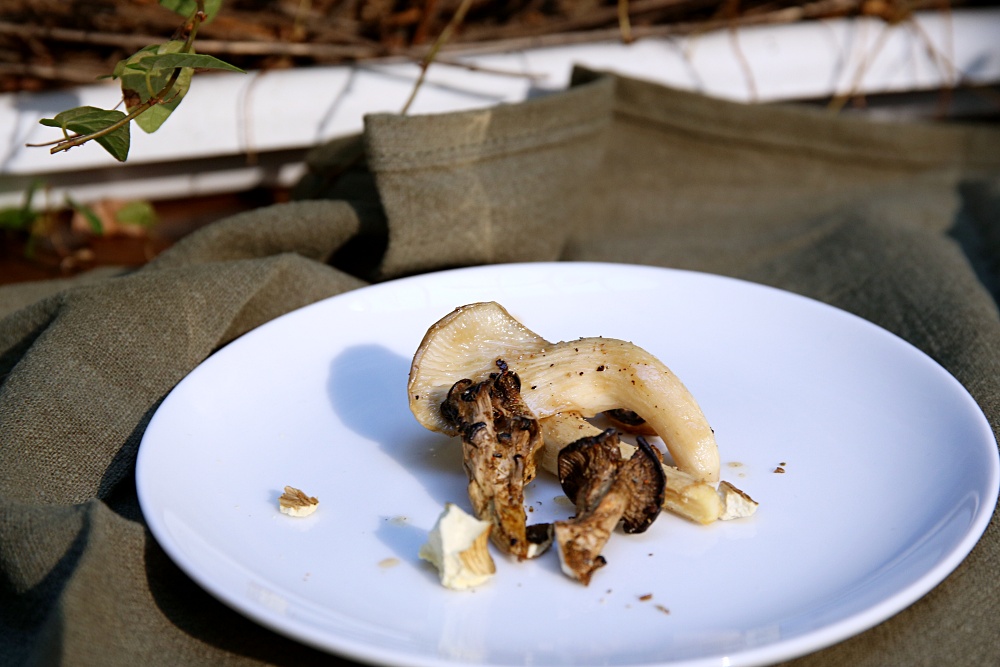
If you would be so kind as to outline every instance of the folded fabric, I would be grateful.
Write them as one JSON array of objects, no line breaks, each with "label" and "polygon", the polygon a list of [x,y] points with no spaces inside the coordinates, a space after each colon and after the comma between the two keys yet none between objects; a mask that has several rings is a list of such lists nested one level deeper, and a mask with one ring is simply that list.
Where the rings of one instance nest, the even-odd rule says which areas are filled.
[{"label": "folded fabric", "polygon": [[[670,266],[732,275],[805,294],[865,317],[907,339],[937,360],[970,390],[997,432],[1000,428],[1000,327],[995,292],[1000,261],[1000,130],[975,126],[885,123],[838,117],[813,108],[735,104],[624,78],[580,70],[569,90],[516,105],[429,117],[371,116],[362,135],[316,148],[295,201],[236,216],[192,234],[142,269],[45,284],[0,288],[0,584],[0,652],[10,664],[189,665],[331,664],[331,657],[265,630],[222,605],[183,575],[151,538],[139,510],[134,480],[135,455],[144,429],[166,392],[221,345],[282,313],[370,282],[455,266],[513,261],[594,260]],[[997,658],[1000,530],[995,517],[984,538],[958,570],[920,602],[868,632],[793,662],[798,665],[989,664]]]}]

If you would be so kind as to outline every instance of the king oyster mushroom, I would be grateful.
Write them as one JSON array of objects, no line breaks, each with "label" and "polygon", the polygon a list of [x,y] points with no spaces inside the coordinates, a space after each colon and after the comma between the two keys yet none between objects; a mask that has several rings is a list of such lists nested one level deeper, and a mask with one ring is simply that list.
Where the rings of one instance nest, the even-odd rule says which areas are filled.
[{"label": "king oyster mushroom", "polygon": [[498,373],[493,373],[485,380],[474,383],[468,379],[462,379],[455,383],[441,405],[441,415],[461,436],[463,447],[463,464],[469,479],[468,494],[476,517],[492,522],[491,540],[502,551],[523,559],[539,555],[550,542],[547,528],[528,530],[524,502],[524,488],[536,475],[535,456],[543,443],[537,421],[521,400],[519,377],[508,370],[503,360],[497,360]]},{"label": "king oyster mushroom", "polygon": [[719,481],[719,454],[712,429],[691,393],[661,361],[631,342],[606,338],[583,338],[574,341],[551,343],[526,327],[495,302],[482,302],[459,307],[430,327],[414,355],[408,382],[409,404],[416,419],[428,429],[455,435],[458,429],[441,415],[440,406],[457,380],[481,381],[494,371],[496,360],[502,358],[522,380],[521,399],[534,416],[542,421],[558,413],[578,415],[581,420],[609,410],[624,408],[640,414],[665,444],[677,467],[700,481]]},{"label": "king oyster mushroom", "polygon": [[572,519],[554,522],[554,540],[557,545],[562,569],[569,576],[588,586],[595,570],[607,564],[601,552],[616,526],[621,522],[624,532],[632,534],[644,532],[658,516],[664,499],[665,479],[659,456],[643,438],[638,438],[638,451],[629,459],[622,458],[618,433],[612,427],[595,436],[582,438],[561,449],[558,458],[559,480],[566,495],[574,504],[577,513]]}]

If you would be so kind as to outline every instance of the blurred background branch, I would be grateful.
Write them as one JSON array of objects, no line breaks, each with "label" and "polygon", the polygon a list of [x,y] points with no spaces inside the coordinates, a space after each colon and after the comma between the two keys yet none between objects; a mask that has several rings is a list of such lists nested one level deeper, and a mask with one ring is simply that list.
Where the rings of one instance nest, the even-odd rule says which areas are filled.
[{"label": "blurred background branch", "polygon": [[[889,23],[903,22],[915,11],[998,5],[996,1],[966,0],[816,0],[809,2],[772,0],[474,0],[442,53],[477,53],[668,35],[685,35],[722,28],[862,16],[877,17]],[[227,0],[224,11],[210,24],[203,27],[196,43],[197,52],[221,57],[245,70],[262,70],[351,63],[390,58],[420,61],[462,6],[462,0]],[[110,71],[116,62],[136,49],[156,41],[173,29],[172,17],[153,0],[92,0],[82,5],[61,0],[0,0],[0,92],[48,90],[91,82]],[[623,24],[622,9],[628,10]]]}]

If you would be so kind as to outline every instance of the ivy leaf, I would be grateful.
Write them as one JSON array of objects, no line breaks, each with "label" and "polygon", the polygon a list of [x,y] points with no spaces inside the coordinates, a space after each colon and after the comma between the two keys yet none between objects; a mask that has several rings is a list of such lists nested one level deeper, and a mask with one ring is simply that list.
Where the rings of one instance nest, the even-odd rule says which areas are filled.
[{"label": "ivy leaf", "polygon": [[151,45],[141,49],[126,59],[119,60],[111,73],[111,78],[118,79],[122,77],[125,73],[126,68],[132,63],[140,59],[146,55],[155,55],[162,45]]},{"label": "ivy leaf", "polygon": [[[192,15],[197,7],[195,0],[159,0],[159,4],[165,8],[175,12],[186,17]],[[206,18],[203,24],[210,22],[216,15],[220,9],[222,4],[222,0],[205,0],[204,7]]]},{"label": "ivy leaf", "polygon": [[[115,69],[116,77],[120,78],[123,97],[127,109],[131,114],[136,108],[145,104],[153,97],[163,92],[174,73],[175,67],[158,67],[155,62],[158,58],[172,54],[176,55],[184,46],[184,42],[173,40],[163,44],[147,47],[118,63]],[[167,94],[167,98],[134,118],[136,124],[147,133],[155,132],[179,104],[189,89],[193,69],[183,68]]]},{"label": "ivy leaf", "polygon": [[136,124],[147,133],[155,132],[167,119],[180,103],[189,90],[194,69],[217,69],[240,72],[244,71],[212,56],[181,51],[186,47],[183,41],[173,40],[162,44],[144,48],[116,65],[113,76],[120,78],[124,101],[129,112],[147,103],[152,97],[163,94],[175,72],[179,72],[175,81],[165,95],[165,99],[153,105],[135,118]]},{"label": "ivy leaf", "polygon": [[166,53],[161,55],[154,55],[146,56],[134,63],[129,65],[129,69],[142,70],[140,71],[172,70],[177,68],[217,69],[243,73],[244,70],[210,55],[191,53]]},{"label": "ivy leaf", "polygon": [[[126,114],[117,110],[106,110],[90,106],[82,106],[61,112],[53,118],[46,118],[39,121],[42,125],[61,128],[66,136],[71,132],[76,134],[87,135],[104,130],[125,118]],[[97,142],[118,161],[124,162],[127,157],[130,145],[130,133],[129,124],[125,123],[114,131],[96,138]]]}]

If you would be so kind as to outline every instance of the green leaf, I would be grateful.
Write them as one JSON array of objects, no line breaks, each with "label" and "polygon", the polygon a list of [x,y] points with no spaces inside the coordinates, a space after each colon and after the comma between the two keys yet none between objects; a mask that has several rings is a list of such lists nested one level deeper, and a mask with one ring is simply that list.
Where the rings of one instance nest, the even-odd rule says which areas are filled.
[{"label": "green leaf", "polygon": [[149,202],[140,200],[126,203],[116,214],[116,220],[123,225],[131,225],[145,227],[152,227],[158,220],[154,207]]},{"label": "green leaf", "polygon": [[167,54],[178,54],[184,47],[184,42],[177,40],[171,40],[164,43],[145,47],[117,64],[112,75],[122,80],[123,91],[126,87],[146,96],[145,99],[161,90],[173,72],[173,67],[165,69],[157,68],[145,61],[157,58]]},{"label": "green leaf", "polygon": [[[64,111],[50,119],[46,118],[39,121],[42,125],[61,128],[66,136],[71,132],[81,135],[89,135],[106,129],[125,118],[126,114],[116,110],[105,110],[89,106],[83,106]],[[97,143],[119,161],[125,161],[128,154],[130,143],[129,123],[125,123],[114,131],[96,138]]]},{"label": "green leaf", "polygon": [[[121,63],[115,70],[121,72],[120,76],[124,102],[130,113],[146,103],[154,96],[162,94],[177,68],[173,66],[162,68],[150,62],[165,55],[176,54],[185,44],[175,39],[166,43],[143,49]],[[139,128],[148,133],[155,132],[163,123],[180,103],[189,88],[193,70],[189,68],[181,68],[178,77],[166,95],[166,100],[154,105],[134,119]]]},{"label": "green leaf", "polygon": [[[197,6],[195,0],[159,0],[159,4],[164,7],[186,17],[193,15]],[[220,9],[222,4],[222,0],[205,0],[204,7],[207,17],[204,23],[210,22],[216,15]]]},{"label": "green leaf", "polygon": [[134,119],[135,123],[146,133],[153,133],[162,125],[178,106],[189,90],[193,70],[184,68],[168,94],[164,102],[154,105]]},{"label": "green leaf", "polygon": [[157,44],[145,47],[125,59],[119,60],[112,72],[111,77],[117,79],[121,77],[130,63],[148,54],[156,54],[162,45]]},{"label": "green leaf", "polygon": [[67,195],[66,200],[67,204],[75,211],[84,217],[94,234],[99,235],[103,235],[103,225],[99,217],[91,207],[79,203]]},{"label": "green leaf", "polygon": [[243,69],[209,55],[192,53],[168,53],[163,55],[147,56],[129,64],[129,69],[148,71],[162,70],[168,71],[179,68],[216,69],[244,73]]}]

